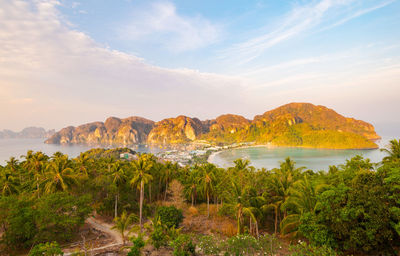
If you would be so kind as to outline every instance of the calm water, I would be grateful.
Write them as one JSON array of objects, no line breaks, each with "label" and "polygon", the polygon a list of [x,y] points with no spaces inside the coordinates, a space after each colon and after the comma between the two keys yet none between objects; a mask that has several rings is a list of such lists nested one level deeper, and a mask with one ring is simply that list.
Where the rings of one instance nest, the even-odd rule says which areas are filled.
[{"label": "calm water", "polygon": [[[385,154],[378,150],[333,150],[313,149],[291,148],[278,148],[256,147],[241,148],[223,151],[219,152],[211,158],[211,162],[223,167],[233,166],[233,161],[239,158],[249,159],[252,165],[259,169],[263,167],[270,169],[279,166],[279,162],[284,160],[288,156],[295,160],[298,166],[303,166],[315,170],[326,170],[329,165],[336,165],[344,163],[346,159],[349,159],[358,154],[371,159],[372,162],[379,162]],[[59,151],[72,157],[76,157],[82,152],[97,146],[73,145],[62,145],[44,144],[42,139],[0,139],[0,165],[4,165],[11,156],[18,157],[25,155],[28,150],[41,151],[49,155]],[[150,152],[155,153],[161,150],[157,148],[151,148],[140,146],[133,149],[140,152]],[[386,137],[377,143],[381,147],[386,146],[392,137]]]},{"label": "calm water", "polygon": [[[279,148],[257,147],[251,147],[247,148],[240,148],[229,150],[219,152],[210,158],[211,162],[222,167],[234,166],[233,161],[239,158],[244,158],[250,160],[252,166],[259,168],[264,167],[268,169],[279,167],[279,163],[289,156],[296,161],[298,167],[303,166],[313,170],[327,170],[330,165],[336,165],[345,163],[345,160],[357,155],[361,155],[369,159],[373,162],[380,162],[385,155],[385,154],[378,149],[374,150],[337,150],[315,149],[291,148]],[[392,138],[386,137],[379,141],[378,144],[381,147],[385,147]]]},{"label": "calm water", "polygon": [[[72,145],[63,145],[45,144],[43,139],[0,139],[0,165],[4,165],[11,156],[18,158],[23,155],[25,155],[28,150],[41,151],[48,155],[51,155],[56,152],[59,151],[71,157],[76,157],[82,152],[86,151],[92,148],[96,148],[98,146]],[[156,148],[149,148],[144,146],[140,146],[132,149],[141,152],[150,152],[155,153],[160,150]]]}]

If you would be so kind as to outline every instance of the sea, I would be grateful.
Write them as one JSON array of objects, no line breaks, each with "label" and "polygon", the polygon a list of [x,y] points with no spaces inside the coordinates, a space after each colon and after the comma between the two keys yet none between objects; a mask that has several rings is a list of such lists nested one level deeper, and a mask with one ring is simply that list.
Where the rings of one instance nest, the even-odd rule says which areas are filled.
[{"label": "sea", "polygon": [[[46,139],[0,139],[0,165],[4,166],[11,156],[21,160],[28,150],[40,151],[50,156],[56,152],[61,152],[73,158],[79,156],[80,153],[89,150],[93,148],[97,148],[100,146],[92,145],[67,145],[45,144],[44,141]],[[161,150],[158,148],[152,147],[148,147],[144,145],[138,145],[132,149],[138,152],[149,153],[156,153]]]},{"label": "sea", "polygon": [[304,167],[316,171],[324,171],[328,170],[330,165],[336,165],[345,164],[347,159],[348,160],[358,155],[369,158],[372,163],[379,163],[386,154],[380,150],[388,146],[390,140],[395,139],[394,137],[382,137],[381,140],[376,141],[380,149],[356,150],[317,149],[315,149],[292,147],[281,147],[261,146],[236,148],[218,152],[211,155],[208,161],[224,168],[234,166],[233,161],[239,158],[250,160],[250,165],[259,168],[263,168],[270,169],[279,167],[281,162],[282,162],[288,157],[295,161],[297,167]]},{"label": "sea", "polygon": [[[239,158],[248,159],[251,165],[257,168],[262,168],[271,169],[279,166],[282,161],[287,157],[291,157],[296,162],[296,166],[303,167],[317,171],[322,170],[327,170],[330,165],[335,165],[344,164],[346,160],[358,155],[368,158],[375,163],[380,162],[385,155],[380,149],[366,150],[343,150],[321,149],[315,149],[288,147],[270,147],[256,146],[258,147],[235,148],[214,153],[210,157],[208,161],[222,167],[228,167],[234,165],[233,161]],[[20,159],[26,154],[28,150],[41,151],[50,156],[56,152],[59,151],[71,157],[76,157],[82,152],[99,146],[77,145],[65,145],[45,144],[43,139],[0,139],[0,165],[5,165],[7,160],[13,157]],[[160,151],[160,148],[149,147],[142,145],[132,149],[138,152],[146,152],[156,153]],[[397,137],[384,137],[377,142],[380,148],[384,148],[388,145],[390,140]]]}]

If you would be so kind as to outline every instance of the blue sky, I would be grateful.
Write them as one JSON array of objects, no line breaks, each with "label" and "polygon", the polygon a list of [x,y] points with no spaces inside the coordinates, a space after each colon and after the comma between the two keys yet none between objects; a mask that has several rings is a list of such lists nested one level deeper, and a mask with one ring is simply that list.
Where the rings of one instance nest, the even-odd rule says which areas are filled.
[{"label": "blue sky", "polygon": [[89,0],[83,1],[49,0],[17,1],[0,2],[0,89],[0,128],[20,129],[29,125],[39,125],[48,128],[59,128],[91,121],[101,121],[110,115],[122,117],[137,115],[156,120],[181,114],[207,119],[226,113],[240,114],[249,118],[283,104],[296,101],[325,105],[343,114],[367,121],[381,127],[389,125],[400,127],[397,112],[400,106],[400,1],[392,0],[232,1],[189,1]]}]

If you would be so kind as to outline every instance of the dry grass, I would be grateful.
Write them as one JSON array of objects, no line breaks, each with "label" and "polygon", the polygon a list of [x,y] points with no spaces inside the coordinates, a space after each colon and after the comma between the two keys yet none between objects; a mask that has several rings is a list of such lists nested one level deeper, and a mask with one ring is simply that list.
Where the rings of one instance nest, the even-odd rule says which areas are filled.
[{"label": "dry grass", "polygon": [[216,234],[220,235],[224,237],[229,237],[235,235],[237,230],[235,221],[227,217],[223,216],[219,216],[217,213],[217,205],[210,205],[210,216],[211,217],[207,218],[207,204],[201,204],[194,207],[190,206],[189,208],[187,205],[183,211],[185,217],[183,221],[182,226],[184,231],[207,235],[212,234]]}]

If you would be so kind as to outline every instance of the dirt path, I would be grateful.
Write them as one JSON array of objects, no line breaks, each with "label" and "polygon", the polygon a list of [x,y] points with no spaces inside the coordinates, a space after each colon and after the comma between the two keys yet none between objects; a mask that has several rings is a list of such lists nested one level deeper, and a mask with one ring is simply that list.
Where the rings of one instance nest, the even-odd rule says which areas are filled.
[{"label": "dirt path", "polygon": [[[123,245],[123,241],[121,235],[115,230],[111,229],[113,225],[104,222],[98,219],[96,219],[92,217],[91,217],[86,220],[86,222],[94,228],[109,235],[112,239],[109,243],[100,247],[94,248],[89,251],[93,253],[94,253],[108,249],[117,249]],[[68,252],[64,253],[64,256],[68,256],[73,254],[73,252]]]}]

